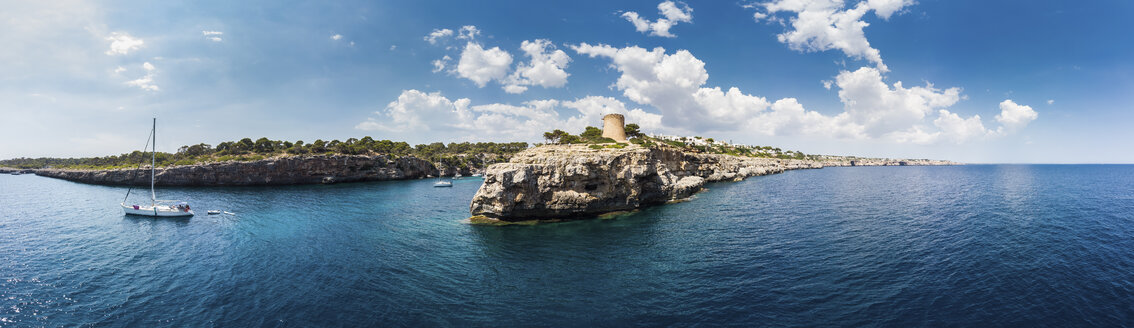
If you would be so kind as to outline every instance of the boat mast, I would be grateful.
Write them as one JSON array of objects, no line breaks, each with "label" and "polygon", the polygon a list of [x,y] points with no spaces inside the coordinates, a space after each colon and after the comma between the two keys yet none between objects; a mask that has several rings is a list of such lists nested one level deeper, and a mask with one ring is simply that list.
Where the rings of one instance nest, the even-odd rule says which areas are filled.
[{"label": "boat mast", "polygon": [[152,151],[151,174],[151,198],[152,202],[151,206],[156,206],[156,195],[154,191],[154,183],[156,171],[156,116],[153,120],[152,135],[154,148],[153,146]]}]

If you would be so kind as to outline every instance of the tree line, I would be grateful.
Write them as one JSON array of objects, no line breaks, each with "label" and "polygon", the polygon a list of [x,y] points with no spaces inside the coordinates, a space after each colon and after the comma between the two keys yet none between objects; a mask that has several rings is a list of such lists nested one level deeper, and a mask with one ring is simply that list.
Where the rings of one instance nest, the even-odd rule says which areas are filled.
[{"label": "tree line", "polygon": [[[386,140],[375,140],[369,136],[359,139],[351,138],[344,141],[336,140],[326,141],[319,139],[309,143],[299,140],[295,142],[262,138],[253,141],[250,137],[235,141],[221,142],[215,146],[204,143],[179,147],[175,153],[159,152],[153,155],[158,166],[185,165],[211,161],[242,160],[255,160],[273,156],[300,155],[331,155],[335,154],[358,155],[375,155],[382,154],[398,156],[413,156],[432,161],[451,162],[456,157],[467,157],[466,155],[493,155],[492,158],[501,159],[528,148],[528,143],[524,142],[497,143],[493,142],[431,143],[412,146],[405,142]],[[0,161],[0,166],[19,168],[42,168],[49,167],[72,168],[127,168],[150,163],[151,152],[136,151],[124,154],[96,157],[74,158],[17,158]]]}]

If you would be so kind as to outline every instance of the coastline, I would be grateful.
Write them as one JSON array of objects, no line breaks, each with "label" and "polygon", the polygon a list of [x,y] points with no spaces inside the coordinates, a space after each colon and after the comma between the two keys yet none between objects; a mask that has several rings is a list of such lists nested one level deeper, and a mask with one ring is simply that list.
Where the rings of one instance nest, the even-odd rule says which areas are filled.
[{"label": "coastline", "polygon": [[[456,174],[469,175],[482,169],[475,166],[463,168],[446,167],[413,156],[365,155],[311,155],[278,157],[246,162],[234,161],[164,167],[156,168],[155,185],[160,186],[256,186],[341,183],[350,182],[405,180],[435,177],[441,167],[441,176],[451,176]],[[35,169],[30,171],[37,175],[88,184],[107,185],[149,185],[149,173],[134,169],[92,170],[64,169]]]},{"label": "coastline", "polygon": [[596,149],[579,145],[545,145],[517,153],[509,162],[490,165],[485,171],[485,181],[470,203],[470,223],[497,225],[533,221],[553,222],[594,217],[610,213],[626,211],[683,200],[702,190],[705,183],[723,181],[740,181],[753,176],[759,176],[800,169],[820,169],[824,167],[963,165],[952,161],[913,159],[873,159],[829,156],[822,160],[758,158],[716,154],[691,153],[669,147],[644,147],[633,145],[622,148],[608,148]]}]

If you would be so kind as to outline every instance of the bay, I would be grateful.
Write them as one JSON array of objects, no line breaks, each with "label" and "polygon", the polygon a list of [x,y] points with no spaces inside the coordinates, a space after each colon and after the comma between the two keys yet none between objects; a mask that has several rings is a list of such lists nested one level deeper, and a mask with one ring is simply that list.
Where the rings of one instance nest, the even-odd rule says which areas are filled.
[{"label": "bay", "polygon": [[[0,176],[0,326],[591,326],[677,325],[818,326],[1121,326],[1134,323],[1134,165],[970,165],[946,167],[859,167],[793,171],[731,183],[714,183],[690,201],[651,208],[614,218],[514,227],[475,226],[464,223],[470,200],[482,180],[458,179],[452,188],[433,188],[430,180],[308,186],[158,189],[159,198],[188,200],[199,215],[188,219],[159,219],[124,216],[118,206],[127,188],[86,185],[29,175]],[[235,215],[204,215],[206,209],[228,210]]]}]

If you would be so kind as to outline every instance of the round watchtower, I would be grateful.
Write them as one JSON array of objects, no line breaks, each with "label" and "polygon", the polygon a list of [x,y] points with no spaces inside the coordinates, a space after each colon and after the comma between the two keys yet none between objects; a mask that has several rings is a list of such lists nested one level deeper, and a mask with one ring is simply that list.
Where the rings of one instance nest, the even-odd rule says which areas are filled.
[{"label": "round watchtower", "polygon": [[604,121],[602,136],[603,137],[612,139],[618,142],[624,143],[628,142],[626,137],[624,123],[624,116],[620,114],[608,114],[603,117],[603,123]]}]

